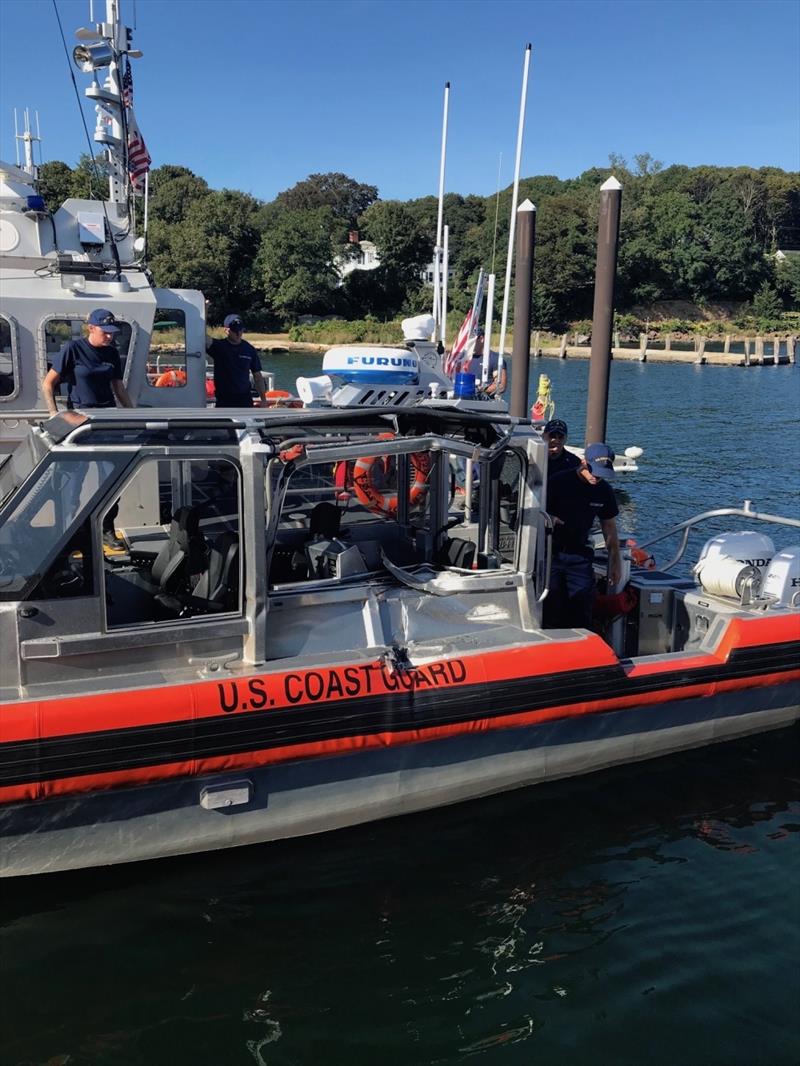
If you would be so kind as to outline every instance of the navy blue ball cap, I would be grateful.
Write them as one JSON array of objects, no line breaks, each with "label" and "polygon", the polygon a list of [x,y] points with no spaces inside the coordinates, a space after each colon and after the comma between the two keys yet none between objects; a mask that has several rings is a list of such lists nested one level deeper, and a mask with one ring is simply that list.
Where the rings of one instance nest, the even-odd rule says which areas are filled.
[{"label": "navy blue ball cap", "polygon": [[240,316],[235,314],[230,314],[224,318],[224,327],[235,329],[237,332],[242,330],[242,321]]},{"label": "navy blue ball cap", "polygon": [[119,332],[119,328],[116,324],[116,320],[114,315],[110,310],[104,309],[96,309],[89,314],[87,321],[89,325],[101,328],[104,332],[111,333]]},{"label": "navy blue ball cap", "polygon": [[566,422],[561,419],[554,419],[549,420],[545,425],[542,432],[545,434],[559,434],[567,438],[568,434],[568,428]]},{"label": "navy blue ball cap", "polygon": [[613,467],[615,453],[606,443],[594,443],[587,446],[584,456],[593,476],[611,480],[616,477]]}]

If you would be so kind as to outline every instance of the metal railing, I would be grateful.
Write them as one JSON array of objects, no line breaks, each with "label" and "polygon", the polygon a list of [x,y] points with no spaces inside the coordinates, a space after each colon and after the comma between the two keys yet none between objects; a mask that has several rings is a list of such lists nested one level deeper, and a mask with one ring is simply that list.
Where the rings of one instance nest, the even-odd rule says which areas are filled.
[{"label": "metal railing", "polygon": [[677,553],[666,565],[659,567],[660,571],[667,572],[680,561],[684,554],[688,543],[689,533],[693,527],[709,519],[726,516],[735,516],[787,526],[800,528],[800,520],[759,512],[752,509],[751,500],[745,499],[742,508],[722,508],[704,512],[674,526],[664,533],[638,545],[640,549],[649,548],[653,545],[669,537],[682,532],[682,539]]}]

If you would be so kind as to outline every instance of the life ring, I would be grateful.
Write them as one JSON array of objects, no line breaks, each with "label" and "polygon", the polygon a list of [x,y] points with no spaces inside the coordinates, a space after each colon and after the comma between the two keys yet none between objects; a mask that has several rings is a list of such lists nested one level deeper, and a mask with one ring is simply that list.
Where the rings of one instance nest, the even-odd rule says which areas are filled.
[{"label": "life ring", "polygon": [[[380,460],[385,465],[388,457],[369,456],[356,459],[353,471],[353,485],[356,496],[360,503],[373,513],[388,516],[396,515],[398,504],[398,495],[397,490],[385,493],[380,490],[376,484],[374,474],[376,461]],[[430,455],[425,452],[410,454],[410,460],[414,476],[409,492],[409,501],[412,507],[422,505],[426,498],[429,486],[428,481],[432,463]]]},{"label": "life ring", "polygon": [[185,371],[181,370],[170,369],[162,373],[155,381],[155,387],[179,387],[186,385],[187,377]]},{"label": "life ring", "polygon": [[641,569],[651,570],[656,568],[656,562],[652,554],[645,549],[637,547],[635,540],[628,540],[626,545],[630,550],[631,561],[634,566]]},{"label": "life ring", "polygon": [[288,407],[292,408],[302,406],[302,404],[292,398],[292,394],[285,390],[269,390],[265,392],[265,400],[263,406],[270,407]]}]

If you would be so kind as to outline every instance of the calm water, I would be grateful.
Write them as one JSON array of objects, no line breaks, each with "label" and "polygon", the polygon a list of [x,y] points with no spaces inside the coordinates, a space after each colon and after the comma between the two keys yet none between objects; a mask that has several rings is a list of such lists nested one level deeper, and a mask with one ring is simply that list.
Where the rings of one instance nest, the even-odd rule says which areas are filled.
[{"label": "calm water", "polygon": [[[3,885],[0,927],[0,1063],[7,1064],[206,1066],[435,1066],[472,1062],[508,1066],[608,1064],[794,1066],[800,1061],[797,1007],[800,996],[800,767],[800,730],[793,729],[651,763],[317,838],[177,860]],[[623,523],[641,538],[695,512],[752,498],[762,510],[798,514],[797,424],[800,376],[796,368],[715,368],[614,364],[608,438],[618,449],[636,443],[645,449],[641,473],[626,483]],[[588,364],[542,359],[532,364],[532,391],[539,371],[550,374],[558,412],[581,438]],[[279,387],[319,368],[319,357],[273,357]]]}]

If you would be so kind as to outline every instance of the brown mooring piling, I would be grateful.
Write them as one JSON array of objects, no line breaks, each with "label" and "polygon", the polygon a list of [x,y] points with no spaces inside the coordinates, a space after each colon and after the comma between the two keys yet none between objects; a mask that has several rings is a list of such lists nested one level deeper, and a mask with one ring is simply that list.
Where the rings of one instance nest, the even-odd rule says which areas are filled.
[{"label": "brown mooring piling", "polygon": [[536,208],[527,198],[518,208],[516,226],[514,324],[512,358],[511,396],[509,410],[513,417],[528,418],[529,361],[530,356],[532,291],[535,235]]},{"label": "brown mooring piling", "polygon": [[595,284],[585,443],[605,442],[614,309],[614,298],[619,232],[622,186],[612,175],[601,187]]}]

